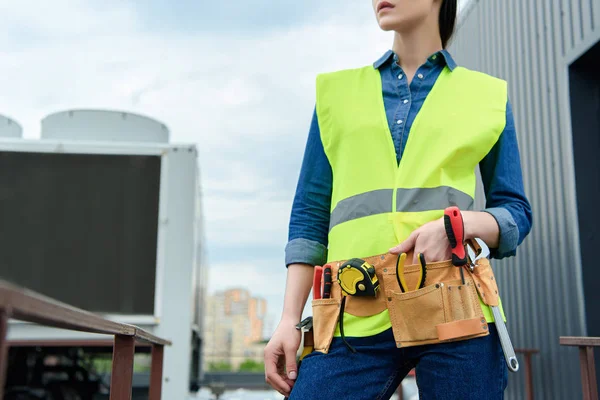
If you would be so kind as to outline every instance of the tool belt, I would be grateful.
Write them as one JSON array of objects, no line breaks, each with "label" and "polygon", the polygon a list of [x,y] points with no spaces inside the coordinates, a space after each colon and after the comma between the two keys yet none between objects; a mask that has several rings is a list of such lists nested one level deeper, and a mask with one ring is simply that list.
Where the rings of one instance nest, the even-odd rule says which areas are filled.
[{"label": "tool belt", "polygon": [[[399,256],[387,253],[363,259],[374,267],[380,286],[375,297],[365,297],[345,296],[345,313],[360,317],[372,316],[388,309],[397,348],[462,340],[489,335],[488,325],[482,311],[479,299],[488,306],[497,306],[499,302],[498,290],[493,272],[488,259],[479,259],[474,267],[467,266],[463,268],[464,272],[465,284],[461,283],[460,268],[453,265],[451,260],[427,264],[427,273],[424,287],[413,291],[401,292],[396,276],[396,266]],[[334,280],[331,290],[331,298],[312,300],[313,320],[314,350],[324,353],[328,352],[339,319],[342,300],[342,290],[339,283]],[[405,279],[408,287],[416,287],[421,266],[417,264],[404,266]],[[338,269],[348,260],[327,263],[332,268],[333,276],[337,276]]]}]

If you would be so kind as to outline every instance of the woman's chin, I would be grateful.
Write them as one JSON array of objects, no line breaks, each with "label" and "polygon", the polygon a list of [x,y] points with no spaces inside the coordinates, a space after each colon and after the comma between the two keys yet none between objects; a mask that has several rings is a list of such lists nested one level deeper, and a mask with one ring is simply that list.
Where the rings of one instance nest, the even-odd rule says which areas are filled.
[{"label": "woman's chin", "polygon": [[378,22],[380,27],[383,31],[392,31],[397,29],[395,29],[398,25],[397,21],[394,21],[389,18],[382,17]]}]

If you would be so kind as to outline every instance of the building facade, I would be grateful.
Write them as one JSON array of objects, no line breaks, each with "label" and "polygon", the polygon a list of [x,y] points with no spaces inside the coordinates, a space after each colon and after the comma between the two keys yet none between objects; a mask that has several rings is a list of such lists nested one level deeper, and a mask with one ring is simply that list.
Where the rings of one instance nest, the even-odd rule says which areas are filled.
[{"label": "building facade", "polygon": [[204,328],[205,336],[204,352],[205,356],[205,370],[211,370],[211,365],[220,364],[229,364],[233,370],[237,370],[244,361],[251,360],[261,364],[263,360],[263,336],[267,305],[264,299],[251,296],[248,290],[242,289],[231,289],[208,296],[206,307],[205,324]]},{"label": "building facade", "polygon": [[[595,309],[600,303],[600,292],[595,288],[600,278],[600,268],[596,267],[594,250],[600,248],[600,221],[594,206],[600,202],[600,99],[600,0],[479,0],[468,3],[450,50],[460,66],[485,72],[507,80],[517,128],[526,193],[531,203],[534,219],[532,232],[519,249],[516,257],[494,263],[508,319],[508,325],[515,347],[540,349],[540,353],[533,358],[534,388],[537,399],[570,399],[581,398],[578,349],[560,347],[559,336],[600,336],[600,313]],[[524,367],[523,362],[521,371],[510,375],[507,399],[525,399]],[[479,187],[477,205],[483,209],[485,200]]]}]

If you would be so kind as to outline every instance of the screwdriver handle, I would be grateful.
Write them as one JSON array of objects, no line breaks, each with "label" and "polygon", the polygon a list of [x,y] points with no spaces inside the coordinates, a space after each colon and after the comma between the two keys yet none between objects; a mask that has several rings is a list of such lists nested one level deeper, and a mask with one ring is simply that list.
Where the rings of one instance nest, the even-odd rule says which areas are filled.
[{"label": "screwdriver handle", "polygon": [[323,286],[322,299],[326,299],[331,297],[332,277],[332,270],[331,266],[328,264],[323,267]]},{"label": "screwdriver handle", "polygon": [[313,299],[321,299],[322,297],[322,285],[323,267],[321,266],[316,266],[314,267],[313,288]]},{"label": "screwdriver handle", "polygon": [[452,249],[452,263],[456,266],[463,266],[467,264],[467,256],[464,244],[464,222],[459,208],[455,206],[445,208],[444,215],[444,222],[446,233]]}]

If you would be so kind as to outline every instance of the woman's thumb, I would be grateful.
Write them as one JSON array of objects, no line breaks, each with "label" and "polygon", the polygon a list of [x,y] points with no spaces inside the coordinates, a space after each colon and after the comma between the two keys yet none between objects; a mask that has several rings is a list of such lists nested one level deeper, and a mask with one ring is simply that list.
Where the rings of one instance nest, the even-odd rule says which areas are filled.
[{"label": "woman's thumb", "polygon": [[287,377],[292,380],[296,380],[297,376],[296,350],[292,348],[286,348],[285,351],[286,367]]}]

